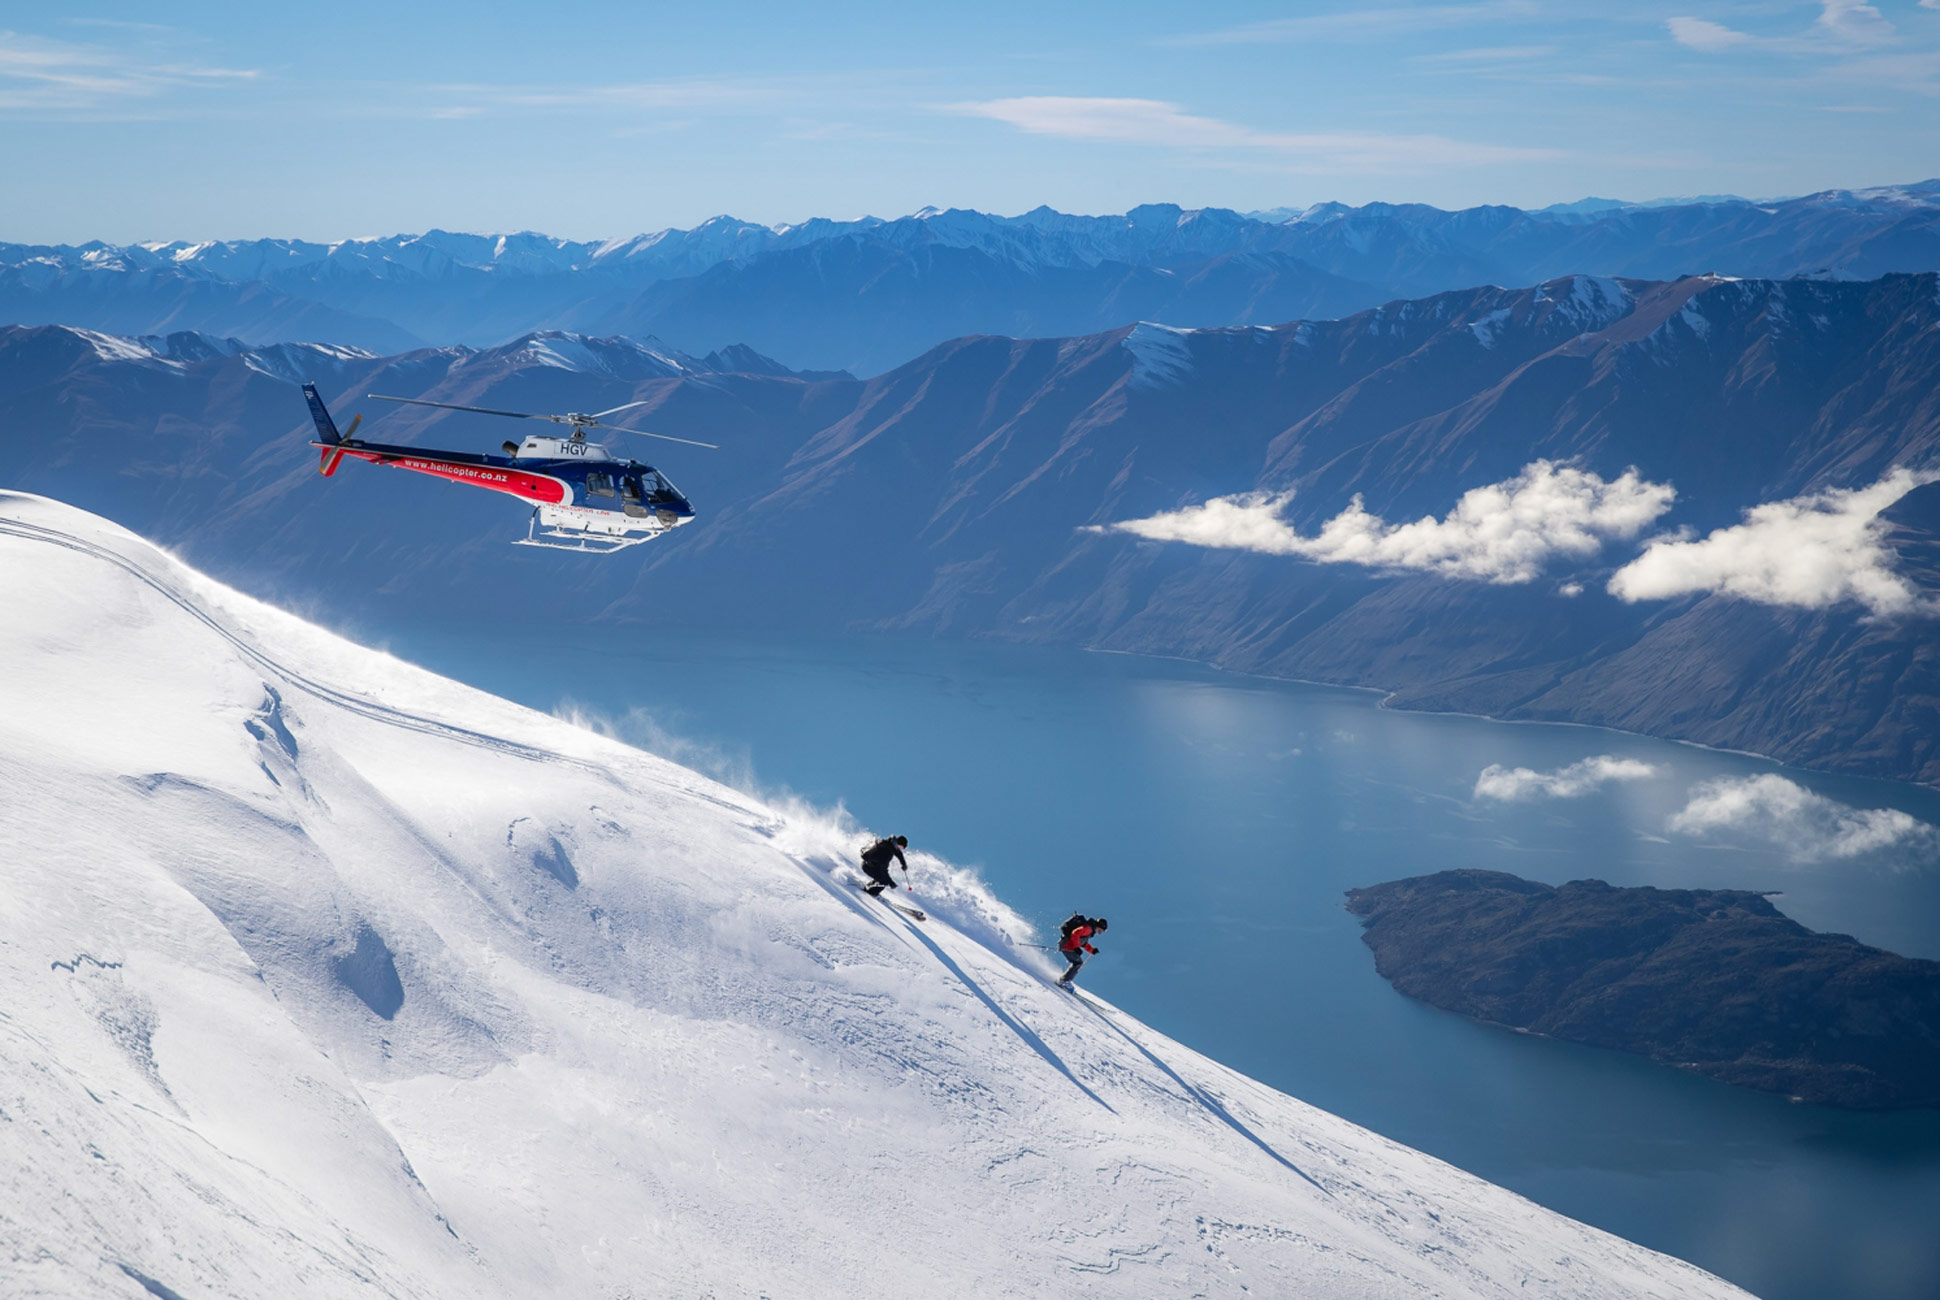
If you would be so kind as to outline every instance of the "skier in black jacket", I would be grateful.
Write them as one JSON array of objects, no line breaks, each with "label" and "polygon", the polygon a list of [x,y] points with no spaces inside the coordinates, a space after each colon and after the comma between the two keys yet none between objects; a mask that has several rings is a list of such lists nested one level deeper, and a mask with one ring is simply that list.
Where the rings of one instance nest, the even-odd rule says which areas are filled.
[{"label": "skier in black jacket", "polygon": [[863,892],[876,897],[886,888],[893,891],[895,885],[889,871],[892,859],[901,863],[907,881],[909,869],[903,850],[908,844],[906,837],[899,835],[879,840],[863,851],[861,857],[862,869],[872,882]]}]

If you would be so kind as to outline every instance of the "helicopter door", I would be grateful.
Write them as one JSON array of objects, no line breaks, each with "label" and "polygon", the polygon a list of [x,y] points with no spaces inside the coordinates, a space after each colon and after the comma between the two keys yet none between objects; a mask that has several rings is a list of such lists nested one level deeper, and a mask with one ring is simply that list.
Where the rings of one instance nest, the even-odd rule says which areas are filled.
[{"label": "helicopter door", "polygon": [[645,517],[648,513],[644,503],[644,497],[641,483],[637,474],[628,473],[620,478],[620,492],[626,515],[633,517]]},{"label": "helicopter door", "polygon": [[613,499],[616,494],[612,476],[603,472],[590,472],[586,480],[587,504],[610,509],[610,505],[595,498]]}]

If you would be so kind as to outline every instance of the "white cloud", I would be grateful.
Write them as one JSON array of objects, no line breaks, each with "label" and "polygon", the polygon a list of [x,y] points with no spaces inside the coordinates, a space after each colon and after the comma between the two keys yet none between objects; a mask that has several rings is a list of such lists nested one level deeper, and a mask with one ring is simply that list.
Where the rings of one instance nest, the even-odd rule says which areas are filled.
[{"label": "white cloud", "polygon": [[1099,141],[1198,149],[1253,151],[1339,170],[1370,172],[1443,168],[1492,163],[1553,160],[1566,156],[1564,151],[1466,142],[1435,135],[1395,135],[1359,132],[1297,133],[1269,132],[1186,112],[1175,103],[1138,98],[1029,96],[943,105],[944,111],[999,120],[1027,133],[1081,141]]},{"label": "white cloud", "polygon": [[1139,98],[1039,96],[1010,98],[948,105],[949,110],[1003,121],[1025,132],[1085,140],[1105,140],[1165,145],[1225,147],[1250,145],[1257,135],[1249,129],[1216,119],[1186,114],[1175,104]]},{"label": "white cloud", "polygon": [[1900,33],[1875,5],[1858,0],[1821,0],[1820,13],[1812,28],[1790,35],[1758,36],[1710,20],[1691,17],[1673,17],[1666,21],[1667,30],[1678,44],[1707,53],[1750,47],[1770,53],[1800,56],[1849,54],[1854,47],[1886,45],[1897,40]]},{"label": "white cloud", "polygon": [[1856,44],[1880,44],[1892,41],[1898,35],[1896,30],[1874,5],[1856,0],[1822,0],[1822,10],[1816,25],[1820,31],[1838,40]]},{"label": "white cloud", "polygon": [[1698,592],[1725,594],[1765,604],[1801,608],[1824,608],[1848,600],[1863,604],[1872,614],[1940,613],[1940,606],[1894,570],[1896,555],[1884,544],[1888,528],[1878,514],[1916,487],[1940,478],[1940,474],[1918,474],[1900,467],[1867,489],[1835,489],[1757,506],[1746,512],[1744,523],[1713,531],[1701,540],[1659,539],[1611,577],[1607,589],[1625,602],[1665,599]]},{"label": "white cloud", "polygon": [[[538,86],[511,84],[443,83],[426,86],[425,90],[457,106],[457,110],[471,116],[503,108],[627,113],[633,111],[734,109],[765,106],[786,95],[781,85],[739,79],[692,79],[674,81],[561,86]],[[451,116],[454,109],[439,109],[435,116]]]},{"label": "white cloud", "polygon": [[1473,797],[1511,802],[1531,800],[1538,797],[1573,798],[1588,794],[1609,782],[1645,779],[1655,776],[1659,770],[1649,763],[1599,754],[1551,772],[1540,772],[1524,767],[1508,768],[1492,764],[1478,776]]},{"label": "white cloud", "polygon": [[1558,47],[1551,45],[1520,45],[1462,49],[1412,56],[1411,62],[1423,64],[1462,64],[1508,62],[1550,58],[1558,52]]},{"label": "white cloud", "polygon": [[99,47],[48,40],[0,30],[0,108],[68,110],[86,110],[107,104],[155,97],[167,91],[189,87],[231,86],[253,81],[260,75],[256,70],[224,68]]},{"label": "white cloud", "polygon": [[1396,35],[1521,19],[1533,16],[1536,6],[1528,0],[1493,0],[1487,3],[1424,5],[1376,8],[1352,7],[1337,12],[1281,18],[1171,38],[1162,44],[1185,46],[1297,43],[1338,40],[1385,39]]},{"label": "white cloud", "polygon": [[1204,504],[1092,530],[1125,532],[1144,538],[1300,557],[1322,563],[1353,563],[1372,567],[1436,572],[1446,576],[1506,584],[1531,582],[1552,557],[1592,557],[1607,539],[1634,537],[1668,509],[1676,493],[1670,485],[1643,481],[1634,467],[1610,482],[1593,472],[1537,459],[1513,479],[1468,491],[1444,519],[1430,517],[1395,525],[1367,512],[1359,495],[1313,537],[1302,536],[1280,516],[1292,495],[1257,493],[1212,499]]},{"label": "white cloud", "polygon": [[1777,774],[1765,774],[1753,777],[1717,779],[1695,786],[1686,807],[1670,818],[1670,830],[1701,837],[1734,833],[1785,848],[1796,861],[1847,859],[1891,849],[1929,848],[1940,842],[1934,827],[1896,809],[1860,809],[1812,792]]},{"label": "white cloud", "polygon": [[1750,35],[1708,20],[1689,17],[1673,17],[1668,19],[1666,25],[1673,39],[1679,44],[1704,52],[1715,52],[1751,43],[1755,39]]}]

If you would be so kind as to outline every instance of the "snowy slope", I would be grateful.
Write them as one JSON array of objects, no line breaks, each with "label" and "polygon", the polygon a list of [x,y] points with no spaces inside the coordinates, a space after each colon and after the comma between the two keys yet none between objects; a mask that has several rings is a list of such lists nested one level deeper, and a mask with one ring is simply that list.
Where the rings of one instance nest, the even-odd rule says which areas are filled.
[{"label": "snowy slope", "polygon": [[917,856],[921,927],[843,887],[855,836],[816,814],[769,807],[681,768],[402,664],[217,586],[111,524],[40,497],[0,492],[0,966],[8,992],[0,1017],[0,1295],[21,1296],[935,1296],[1720,1297],[1744,1294],[1698,1270],[1590,1229],[1232,1073],[1108,1007],[1052,990],[1023,926],[964,873]]}]

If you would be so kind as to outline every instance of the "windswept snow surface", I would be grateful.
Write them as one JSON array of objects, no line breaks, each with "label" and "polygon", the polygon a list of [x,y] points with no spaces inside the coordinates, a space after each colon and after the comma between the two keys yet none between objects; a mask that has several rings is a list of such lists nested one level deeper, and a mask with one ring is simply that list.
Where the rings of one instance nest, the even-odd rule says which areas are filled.
[{"label": "windswept snow surface", "polygon": [[1138,322],[1125,334],[1120,345],[1133,356],[1131,383],[1137,387],[1156,388],[1172,385],[1191,372],[1193,361],[1189,339],[1192,331],[1146,322]]},{"label": "windswept snow surface", "polygon": [[919,926],[844,886],[856,837],[828,818],[776,808],[615,742],[425,673],[217,586],[111,524],[38,497],[0,496],[0,963],[8,990],[0,1011],[0,1292],[9,1297],[890,1297],[925,1296],[1720,1297],[1744,1294],[1694,1268],[1593,1230],[1235,1074],[1102,1003],[1053,990],[1022,926],[966,873],[917,857]]}]

